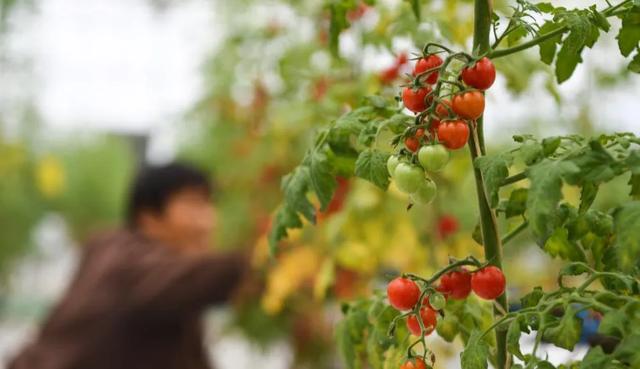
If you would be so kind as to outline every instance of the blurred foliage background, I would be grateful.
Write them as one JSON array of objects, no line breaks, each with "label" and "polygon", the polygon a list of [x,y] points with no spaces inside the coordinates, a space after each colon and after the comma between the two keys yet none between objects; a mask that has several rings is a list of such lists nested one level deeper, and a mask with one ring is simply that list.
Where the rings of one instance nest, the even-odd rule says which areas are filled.
[{"label": "blurred foliage background", "polygon": [[[370,95],[396,96],[406,65],[395,79],[383,76],[399,55],[416,53],[423,42],[436,41],[464,49],[469,47],[472,28],[472,0],[422,1],[422,19],[417,22],[408,1],[379,1],[374,5],[352,0],[319,0],[273,1],[213,1],[211,7],[221,21],[222,40],[203,62],[204,93],[176,123],[177,159],[193,162],[211,174],[219,188],[215,203],[222,217],[215,243],[223,248],[251,247],[256,249],[255,267],[264,288],[237,305],[230,330],[245,332],[248,338],[266,346],[277,339],[288,338],[295,350],[293,368],[337,366],[332,346],[332,323],[339,314],[338,304],[372,292],[390,274],[399,270],[425,273],[447,262],[448,256],[481,255],[481,249],[472,237],[477,222],[476,203],[468,153],[456,151],[451,164],[436,179],[440,194],[432,205],[407,210],[400,191],[383,192],[362,180],[343,180],[329,210],[315,227],[308,226],[294,234],[284,245],[276,263],[267,258],[266,236],[273,210],[280,200],[280,178],[300,161],[316,129],[329,123]],[[0,274],[6,278],[21,259],[30,255],[34,230],[46,214],[55,213],[63,217],[71,237],[78,245],[93,232],[120,225],[128,182],[144,158],[140,137],[112,133],[68,134],[49,140],[44,122],[28,99],[20,105],[0,104]],[[532,112],[529,119],[514,126],[534,135],[556,130],[560,122],[564,131],[588,133],[595,131],[591,100],[585,94],[616,89],[630,83],[624,64],[604,70],[597,62],[584,64],[582,74],[589,77],[568,97],[562,94],[548,69],[533,56],[525,53],[496,63],[503,89],[488,100],[496,112],[503,109],[500,98],[514,110],[533,110],[531,90],[553,98],[561,114],[551,122]],[[525,233],[506,252],[506,258],[514,261],[506,271],[514,299],[520,296],[519,286],[550,285],[554,263],[538,251]],[[8,35],[7,20],[17,8],[37,9],[37,1],[22,4],[14,0],[0,0],[0,39]],[[610,206],[624,199],[623,182],[610,184],[611,189],[600,191],[597,201]],[[509,145],[510,138],[495,127],[489,137],[490,150]],[[171,12],[181,1],[152,1],[158,12]],[[330,12],[346,12],[346,24],[331,24]],[[496,11],[508,11],[508,0],[495,0]],[[0,45],[0,63],[7,63],[6,49]],[[579,199],[579,193],[568,188],[567,198]],[[345,169],[352,168],[354,162],[344,162]]]}]

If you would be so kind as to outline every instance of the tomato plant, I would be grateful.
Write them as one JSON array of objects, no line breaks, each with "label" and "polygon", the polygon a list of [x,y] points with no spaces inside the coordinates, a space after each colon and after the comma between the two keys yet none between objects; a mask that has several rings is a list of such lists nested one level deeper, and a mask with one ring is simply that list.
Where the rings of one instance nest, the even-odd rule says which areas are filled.
[{"label": "tomato plant", "polygon": [[[541,340],[571,351],[582,335],[578,313],[590,311],[603,316],[602,333],[616,340],[614,349],[591,348],[580,364],[583,368],[604,367],[636,368],[640,360],[637,353],[640,300],[640,201],[640,138],[628,133],[605,134],[589,138],[573,135],[538,138],[527,134],[515,135],[513,148],[490,153],[484,139],[484,98],[495,81],[495,61],[537,46],[541,62],[551,66],[558,84],[567,80],[582,60],[582,50],[594,47],[600,35],[611,31],[610,17],[623,19],[617,38],[622,56],[633,55],[628,69],[640,72],[639,38],[635,29],[640,8],[635,1],[623,0],[605,5],[571,9],[547,3],[514,2],[507,12],[495,11],[487,0],[475,0],[474,32],[472,53],[432,41],[423,46],[411,81],[397,86],[399,98],[393,101],[383,96],[372,96],[322,129],[302,162],[282,181],[285,199],[276,216],[270,239],[273,251],[290,228],[303,227],[302,218],[315,223],[315,208],[307,194],[314,193],[321,207],[328,202],[336,184],[334,178],[344,160],[355,157],[351,174],[386,190],[392,182],[409,198],[409,206],[434,200],[436,186],[449,185],[432,169],[440,166],[430,162],[429,147],[438,144],[452,151],[466,146],[470,153],[479,221],[473,238],[482,245],[483,257],[454,258],[427,277],[400,271],[398,278],[414,282],[410,303],[400,305],[402,312],[387,307],[397,305],[396,297],[377,295],[344,305],[345,316],[337,330],[340,348],[350,368],[359,367],[364,359],[376,369],[394,359],[393,366],[421,363],[432,368],[436,358],[425,340],[431,322],[448,342],[460,337],[465,345],[459,360],[463,369],[510,368],[556,368],[537,352]],[[564,262],[555,287],[533,287],[528,294],[521,296],[518,310],[509,305],[509,290],[503,268],[503,248],[527,230],[543,252]],[[600,209],[592,208],[602,186],[621,177],[629,186],[629,201]],[[523,332],[534,334],[537,344],[527,352],[518,343]],[[391,148],[384,149],[378,139],[383,130],[391,136]],[[580,192],[579,200],[564,197],[568,187]],[[420,1],[411,2],[416,19],[421,19]],[[333,16],[340,20],[340,5],[332,4]],[[578,283],[565,283],[568,276],[578,277]],[[431,304],[432,299],[441,301],[448,297],[446,304]],[[336,22],[336,30],[345,28]]]}]

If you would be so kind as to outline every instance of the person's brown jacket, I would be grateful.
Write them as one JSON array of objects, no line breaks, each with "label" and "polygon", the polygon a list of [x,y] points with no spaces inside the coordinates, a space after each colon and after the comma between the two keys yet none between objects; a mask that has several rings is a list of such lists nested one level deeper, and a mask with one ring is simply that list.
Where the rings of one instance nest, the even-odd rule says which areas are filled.
[{"label": "person's brown jacket", "polygon": [[24,349],[7,368],[15,369],[208,369],[200,322],[201,314],[206,306],[226,301],[238,283],[245,269],[245,259],[238,254],[214,255],[207,253],[184,255],[130,232],[122,231],[102,236],[87,244],[81,263],[70,286],[58,306],[53,310],[35,341]]}]

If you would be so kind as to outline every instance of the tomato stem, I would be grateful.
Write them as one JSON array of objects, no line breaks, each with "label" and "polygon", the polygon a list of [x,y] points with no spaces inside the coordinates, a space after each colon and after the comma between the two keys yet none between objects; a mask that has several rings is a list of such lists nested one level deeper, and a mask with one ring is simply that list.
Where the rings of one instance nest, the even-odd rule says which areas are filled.
[{"label": "tomato stem", "polygon": [[[474,166],[474,172],[481,224],[481,228],[485,258],[491,264],[502,269],[502,246],[497,224],[496,212],[490,207],[484,184],[482,172]],[[491,19],[493,11],[490,0],[475,0],[474,15],[474,26],[473,47],[474,55],[482,55],[490,52]],[[483,121],[481,116],[476,123],[471,125],[472,133],[469,138],[469,148],[472,161],[481,156],[485,155],[486,150],[484,144]],[[498,328],[495,332],[496,336],[496,352],[494,361],[497,369],[509,369],[511,361],[506,347],[507,339],[507,329]],[[496,301],[502,309],[494,309],[494,316],[504,316],[503,312],[509,314],[509,308],[507,302],[506,290]]]},{"label": "tomato stem", "polygon": [[524,220],[520,225],[510,232],[503,237],[501,242],[502,242],[503,247],[505,245],[518,235],[520,233],[527,228],[529,224],[527,220]]},{"label": "tomato stem", "polygon": [[519,181],[527,178],[527,176],[526,172],[522,172],[515,175],[508,177],[502,182],[501,186],[504,186],[515,183]]}]

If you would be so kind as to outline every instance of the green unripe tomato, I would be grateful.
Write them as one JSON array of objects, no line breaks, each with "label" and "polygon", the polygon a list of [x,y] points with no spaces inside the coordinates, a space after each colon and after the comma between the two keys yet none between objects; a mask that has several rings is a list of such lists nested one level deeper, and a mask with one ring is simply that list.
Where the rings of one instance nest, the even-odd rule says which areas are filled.
[{"label": "green unripe tomato", "polygon": [[443,145],[438,144],[434,145],[423,146],[419,151],[418,154],[418,159],[423,168],[429,171],[438,171],[444,168],[448,162],[449,158],[449,152]]},{"label": "green unripe tomato", "polygon": [[394,174],[396,168],[400,162],[398,156],[393,155],[389,157],[386,164],[387,164],[387,167],[389,175],[393,178]]},{"label": "green unripe tomato", "polygon": [[435,197],[437,189],[435,183],[429,178],[424,178],[423,183],[419,187],[416,192],[412,193],[411,197],[416,203],[423,204],[427,204],[431,202]]},{"label": "green unripe tomato", "polygon": [[396,182],[397,188],[406,193],[411,194],[417,191],[421,186],[424,181],[424,173],[423,169],[417,166],[406,163],[399,163],[396,168],[394,172],[394,178]]},{"label": "green unripe tomato", "polygon": [[439,293],[436,293],[429,296],[429,303],[433,309],[438,310],[440,310],[444,308],[446,304],[446,301],[443,295]]}]

